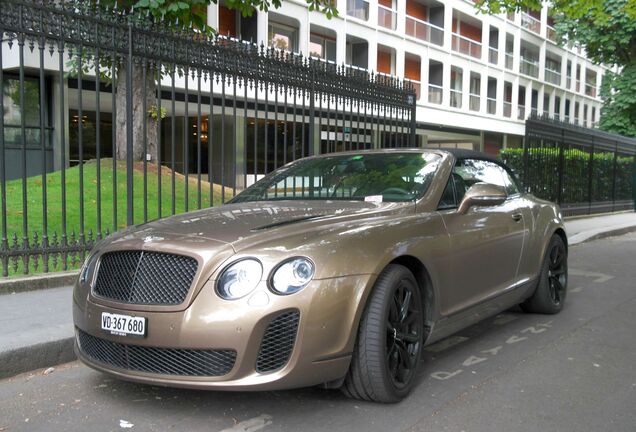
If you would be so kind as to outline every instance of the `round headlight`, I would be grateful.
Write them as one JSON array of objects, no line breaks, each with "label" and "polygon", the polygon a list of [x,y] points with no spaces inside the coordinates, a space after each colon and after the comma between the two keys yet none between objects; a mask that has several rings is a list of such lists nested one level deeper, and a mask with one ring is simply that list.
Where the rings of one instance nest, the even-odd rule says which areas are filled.
[{"label": "round headlight", "polygon": [[286,295],[300,291],[310,282],[314,275],[315,270],[314,265],[309,259],[299,257],[287,261],[282,264],[275,270],[271,279],[271,286],[274,291],[279,294]]},{"label": "round headlight", "polygon": [[217,283],[217,292],[220,297],[227,300],[234,300],[243,297],[253,291],[261,280],[262,274],[262,266],[260,262],[254,259],[245,259],[234,263],[227,267],[222,273]]}]

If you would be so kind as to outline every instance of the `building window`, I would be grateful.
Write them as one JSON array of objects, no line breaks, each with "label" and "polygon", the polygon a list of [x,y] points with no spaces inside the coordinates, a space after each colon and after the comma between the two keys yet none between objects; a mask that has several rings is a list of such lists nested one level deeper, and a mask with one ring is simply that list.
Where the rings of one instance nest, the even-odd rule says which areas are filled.
[{"label": "building window", "polygon": [[298,51],[298,29],[290,26],[270,21],[268,28],[268,38],[270,46],[279,49],[287,51],[296,52]]},{"label": "building window", "polygon": [[353,17],[366,21],[369,19],[369,2],[365,0],[347,0],[347,15]]},{"label": "building window", "polygon": [[579,102],[575,102],[574,107],[574,122],[575,124],[579,124],[579,114],[580,106]]},{"label": "building window", "polygon": [[462,108],[462,86],[463,76],[462,69],[457,67],[451,67],[451,80],[450,99],[450,103],[451,107],[458,108]]},{"label": "building window", "polygon": [[309,51],[310,56],[333,62],[337,61],[336,60],[336,40],[328,37],[317,34],[312,33],[310,36]]},{"label": "building window", "polygon": [[555,99],[554,113],[554,117],[558,120],[560,120],[560,106],[561,100],[559,96],[556,96]]},{"label": "building window", "polygon": [[473,111],[480,111],[480,105],[481,83],[481,75],[477,73],[471,71],[470,78],[470,84],[469,105],[469,109]]}]

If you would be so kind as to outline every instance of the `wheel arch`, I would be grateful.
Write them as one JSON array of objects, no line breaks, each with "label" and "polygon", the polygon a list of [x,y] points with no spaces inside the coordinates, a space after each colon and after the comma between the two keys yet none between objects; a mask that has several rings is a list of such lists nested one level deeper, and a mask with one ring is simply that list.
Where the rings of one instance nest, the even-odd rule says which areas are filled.
[{"label": "wheel arch", "polygon": [[565,245],[566,253],[568,253],[568,242],[566,234],[563,228],[559,227],[554,232],[554,234],[558,235],[560,237],[564,244]]},{"label": "wheel arch", "polygon": [[427,339],[432,327],[434,308],[436,298],[431,277],[429,272],[422,261],[411,255],[402,255],[392,260],[389,264],[396,264],[401,265],[408,269],[414,276],[422,295],[424,318],[424,340]]}]

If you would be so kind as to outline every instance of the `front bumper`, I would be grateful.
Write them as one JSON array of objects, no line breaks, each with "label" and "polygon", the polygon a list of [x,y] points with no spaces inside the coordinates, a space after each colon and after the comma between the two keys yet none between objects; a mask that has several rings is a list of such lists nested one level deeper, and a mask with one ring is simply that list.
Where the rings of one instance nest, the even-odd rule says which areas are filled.
[{"label": "front bumper", "polygon": [[[76,338],[76,353],[83,362],[93,368],[127,380],[178,387],[226,390],[270,390],[310,386],[339,379],[345,375],[349,365],[359,319],[368,287],[372,284],[372,275],[351,276],[313,281],[301,292],[288,296],[279,296],[271,293],[263,281],[251,295],[239,300],[229,301],[220,299],[216,294],[212,283],[206,284],[185,310],[165,312],[161,310],[145,311],[130,310],[130,304],[120,308],[101,304],[100,300],[87,295],[82,296],[80,287],[76,287],[73,309],[76,334],[83,333],[104,341],[130,347],[144,347],[148,350],[217,350],[236,351],[235,359],[228,372],[218,376],[193,376],[176,373],[155,373],[123,367],[116,362],[100,361],[86,352]],[[290,354],[283,366],[270,370],[259,362],[263,339],[273,321],[290,312],[297,312],[299,317],[297,331],[293,340]],[[147,337],[141,338],[116,336],[102,331],[100,322],[102,311],[147,317]],[[289,334],[280,339],[289,341]]]}]

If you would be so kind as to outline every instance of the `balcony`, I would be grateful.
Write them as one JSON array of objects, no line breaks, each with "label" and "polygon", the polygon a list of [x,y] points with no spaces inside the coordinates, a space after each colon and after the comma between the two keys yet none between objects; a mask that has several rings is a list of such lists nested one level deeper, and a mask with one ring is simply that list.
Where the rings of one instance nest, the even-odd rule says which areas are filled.
[{"label": "balcony", "polygon": [[490,64],[495,64],[495,66],[498,62],[498,51],[496,48],[490,47],[489,48],[489,53],[488,55],[489,59],[488,59]]},{"label": "balcony", "polygon": [[441,46],[443,45],[444,29],[425,21],[407,15],[405,19],[405,31],[408,36],[414,37],[423,41],[432,43]]},{"label": "balcony", "polygon": [[520,120],[524,120],[525,118],[525,106],[523,105],[518,105],[517,116],[518,119]]},{"label": "balcony", "polygon": [[416,100],[419,100],[421,93],[421,82],[413,80],[407,79],[405,77],[405,83],[407,83],[407,87],[409,84],[414,90],[416,94]]},{"label": "balcony", "polygon": [[469,97],[469,109],[473,111],[480,111],[480,95],[476,94],[470,94]]},{"label": "balcony", "polygon": [[450,89],[450,106],[454,108],[461,108],[462,106],[462,91]]},{"label": "balcony", "polygon": [[536,78],[538,78],[539,74],[539,61],[532,59],[528,59],[521,57],[520,60],[520,73]]},{"label": "balcony", "polygon": [[513,103],[504,101],[503,106],[503,115],[510,118],[511,117],[512,109],[512,104]]},{"label": "balcony", "polygon": [[347,0],[347,15],[361,20],[368,21],[369,15],[369,2],[366,0]]},{"label": "balcony", "polygon": [[378,26],[392,30],[396,30],[397,20],[397,11],[382,5],[378,4]]},{"label": "balcony", "polygon": [[437,104],[441,104],[442,102],[443,89],[442,86],[437,85],[433,84],[429,84],[428,89],[428,99],[429,103]]},{"label": "balcony", "polygon": [[526,29],[537,34],[540,34],[540,30],[541,26],[540,20],[534,17],[527,13],[523,12],[521,14],[521,26]]},{"label": "balcony", "polygon": [[512,70],[513,69],[514,61],[514,57],[512,53],[506,53],[505,56],[505,65],[506,69]]},{"label": "balcony", "polygon": [[481,58],[481,54],[482,44],[478,42],[455,33],[453,33],[452,38],[452,48],[453,50],[469,56],[477,58]]},{"label": "balcony", "polygon": [[487,98],[487,113],[490,114],[496,114],[496,110],[497,100],[493,98]]},{"label": "balcony", "polygon": [[556,85],[560,85],[561,81],[561,73],[558,71],[547,68],[545,70],[545,81]]},{"label": "balcony", "polygon": [[548,25],[547,27],[546,25],[546,35],[547,39],[555,43],[557,43],[557,35],[556,30],[552,27]]}]

